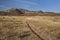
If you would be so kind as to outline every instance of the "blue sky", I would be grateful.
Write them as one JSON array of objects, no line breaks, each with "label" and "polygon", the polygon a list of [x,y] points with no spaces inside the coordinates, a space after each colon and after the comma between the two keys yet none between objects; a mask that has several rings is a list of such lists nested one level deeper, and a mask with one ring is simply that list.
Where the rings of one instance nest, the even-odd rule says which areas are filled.
[{"label": "blue sky", "polygon": [[60,0],[0,0],[0,10],[3,10],[11,8],[22,8],[30,10],[38,10],[49,11],[56,12],[60,12]]}]

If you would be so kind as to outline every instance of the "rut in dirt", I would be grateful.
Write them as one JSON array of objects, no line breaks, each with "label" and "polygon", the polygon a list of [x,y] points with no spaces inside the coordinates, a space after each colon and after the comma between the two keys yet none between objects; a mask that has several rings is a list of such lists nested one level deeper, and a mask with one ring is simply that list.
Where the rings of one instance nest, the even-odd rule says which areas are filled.
[{"label": "rut in dirt", "polygon": [[[37,26],[35,26],[29,22],[27,20],[26,23],[29,29],[41,40],[58,40],[54,37],[56,36],[54,36],[50,33],[45,30],[46,29],[41,29],[40,32],[44,34],[40,34],[39,31],[38,33],[35,27]],[[48,36],[47,34],[48,32]],[[42,30],[43,30],[43,31],[42,32]]]}]

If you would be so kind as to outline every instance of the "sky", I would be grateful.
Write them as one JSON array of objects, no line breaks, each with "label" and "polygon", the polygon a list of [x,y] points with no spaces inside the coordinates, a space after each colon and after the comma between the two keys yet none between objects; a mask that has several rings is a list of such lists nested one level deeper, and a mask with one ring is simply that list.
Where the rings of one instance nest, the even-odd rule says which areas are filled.
[{"label": "sky", "polygon": [[0,10],[4,10],[12,8],[21,8],[31,10],[38,10],[47,11],[56,12],[60,12],[60,0],[0,0]]}]

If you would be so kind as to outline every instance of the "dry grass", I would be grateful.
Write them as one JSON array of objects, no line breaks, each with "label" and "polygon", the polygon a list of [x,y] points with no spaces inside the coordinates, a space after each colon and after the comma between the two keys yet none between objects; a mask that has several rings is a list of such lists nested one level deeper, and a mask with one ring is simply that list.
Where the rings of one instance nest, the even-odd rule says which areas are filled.
[{"label": "dry grass", "polygon": [[[47,30],[49,33],[53,34],[55,37],[58,37],[59,36],[59,38],[60,38],[60,16],[53,16],[52,18],[51,16],[38,16],[38,17],[37,16],[36,17],[30,17],[30,18],[27,18],[32,24],[36,26],[36,29],[39,31],[40,31],[41,29],[44,29]],[[42,31],[43,33],[44,31]],[[48,36],[48,35],[45,35]],[[60,39],[59,40],[60,40]]]},{"label": "dry grass", "polygon": [[[0,38],[1,40],[38,40],[38,38],[36,37],[36,35],[33,34],[27,26],[25,22],[28,21],[31,23],[36,26],[35,28],[38,29],[38,32],[40,29],[44,29],[53,34],[53,35],[56,36],[57,38],[60,38],[60,16],[0,16]],[[42,31],[42,32],[44,32]],[[39,33],[39,32],[38,33]]]}]

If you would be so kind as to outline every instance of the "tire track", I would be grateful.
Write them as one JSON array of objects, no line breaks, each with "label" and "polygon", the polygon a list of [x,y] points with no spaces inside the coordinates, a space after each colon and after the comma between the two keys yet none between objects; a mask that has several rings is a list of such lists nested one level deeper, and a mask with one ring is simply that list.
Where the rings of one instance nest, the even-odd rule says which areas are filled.
[{"label": "tire track", "polygon": [[26,22],[28,26],[29,29],[41,40],[45,40],[41,37],[40,36],[36,31],[33,31],[35,30],[31,28],[31,24],[30,24],[27,22]]},{"label": "tire track", "polygon": [[52,34],[48,32],[44,29],[41,29],[39,34],[39,32],[38,32],[34,25],[27,21],[26,20],[26,24],[27,24],[29,29],[41,40],[57,40]]}]

